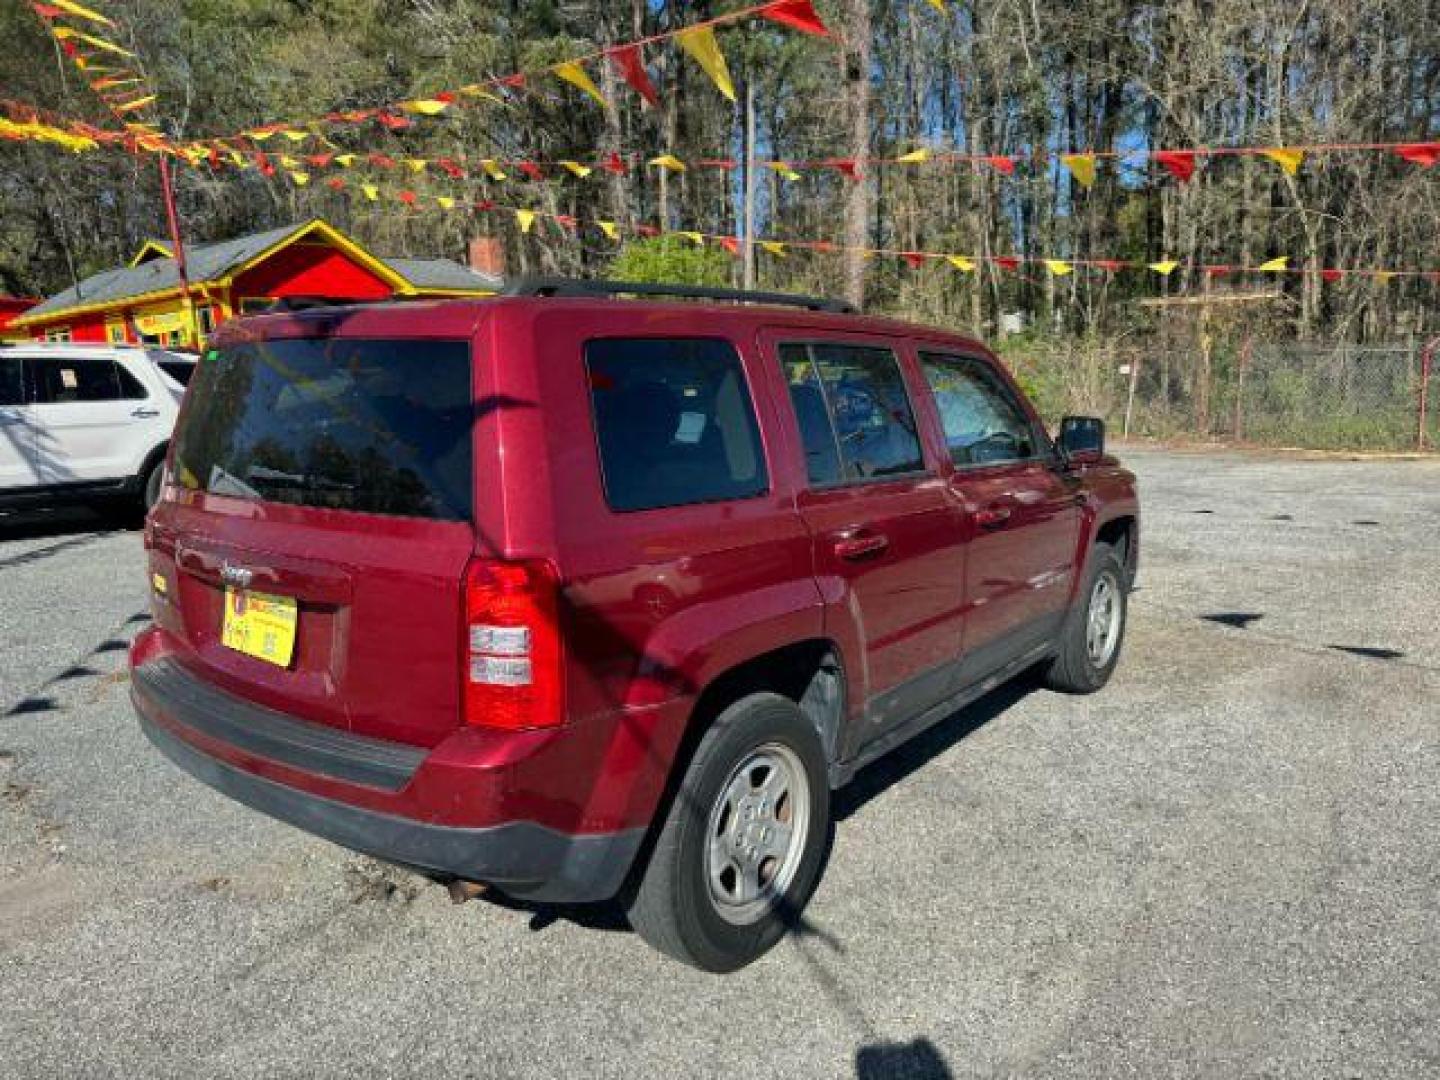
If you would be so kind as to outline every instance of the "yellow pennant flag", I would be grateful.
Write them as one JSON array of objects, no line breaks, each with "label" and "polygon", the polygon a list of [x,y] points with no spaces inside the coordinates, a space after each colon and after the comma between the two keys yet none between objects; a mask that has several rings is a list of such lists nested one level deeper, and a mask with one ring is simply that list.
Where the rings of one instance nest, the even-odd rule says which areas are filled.
[{"label": "yellow pennant flag", "polygon": [[527,235],[531,230],[536,218],[536,212],[526,209],[516,209],[514,213],[521,232]]},{"label": "yellow pennant flag", "polygon": [[1171,274],[1179,265],[1178,261],[1168,259],[1148,264],[1148,268],[1164,276]]},{"label": "yellow pennant flag", "polygon": [[593,170],[591,168],[573,160],[562,160],[558,163],[572,174],[581,179],[588,177]]},{"label": "yellow pennant flag", "polygon": [[438,205],[445,210],[450,210],[454,208],[455,204],[455,198],[447,196],[437,196],[436,200]]},{"label": "yellow pennant flag", "polygon": [[280,154],[277,159],[282,167],[289,168],[298,168],[300,162],[290,155]]},{"label": "yellow pennant flag", "polygon": [[787,257],[787,252],[784,244],[780,242],[771,240],[763,240],[758,243],[762,249],[773,256],[781,258]]},{"label": "yellow pennant flag", "polygon": [[1258,266],[1256,270],[1267,272],[1285,272],[1288,268],[1288,257],[1284,256],[1280,256],[1266,261]]},{"label": "yellow pennant flag", "polygon": [[292,129],[283,129],[281,132],[289,141],[297,143],[304,141],[310,134],[304,130]]},{"label": "yellow pennant flag", "polygon": [[1046,259],[1042,261],[1052,276],[1058,277],[1062,277],[1072,273],[1073,267],[1071,263],[1062,260]]},{"label": "yellow pennant flag", "polygon": [[74,16],[88,20],[114,29],[115,24],[103,15],[70,0],[47,0],[48,5],[58,8]]},{"label": "yellow pennant flag", "polygon": [[1394,272],[1388,271],[1379,271],[1374,274],[1374,278],[1377,283],[1383,285],[1387,284],[1396,276]]},{"label": "yellow pennant flag", "polygon": [[237,167],[244,168],[249,167],[249,162],[244,158],[235,150],[228,151],[228,157],[232,165]]},{"label": "yellow pennant flag", "polygon": [[368,201],[377,201],[379,197],[379,190],[377,186],[372,184],[362,184],[362,190]]},{"label": "yellow pennant flag", "polygon": [[448,108],[448,102],[436,99],[416,99],[400,103],[400,107],[405,111],[420,115],[431,116],[437,115]]},{"label": "yellow pennant flag", "polygon": [[275,129],[256,129],[246,132],[246,135],[253,140],[262,142],[269,139],[276,133]]},{"label": "yellow pennant flag", "polygon": [[930,152],[928,148],[921,147],[894,159],[899,163],[914,164],[923,163],[929,160]]},{"label": "yellow pennant flag", "polygon": [[483,170],[490,179],[503,182],[506,178],[506,174],[493,159],[483,159],[480,163]]},{"label": "yellow pennant flag", "polygon": [[578,62],[568,61],[557,65],[551,69],[556,76],[579,89],[603,107],[608,104],[599,90],[583,67]]},{"label": "yellow pennant flag", "polygon": [[974,272],[976,268],[976,264],[972,259],[958,255],[947,255],[946,259],[952,266],[961,271],[967,273]]},{"label": "yellow pennant flag", "polygon": [[1062,162],[1080,184],[1087,189],[1093,186],[1096,178],[1096,168],[1097,160],[1095,154],[1068,154],[1062,155]]},{"label": "yellow pennant flag", "polygon": [[145,96],[112,106],[112,111],[118,114],[123,114],[141,109],[155,101],[158,95],[150,94]]},{"label": "yellow pennant flag", "polygon": [[478,84],[470,84],[460,88],[458,92],[464,95],[503,104],[503,99]]},{"label": "yellow pennant flag", "polygon": [[1305,157],[1305,152],[1301,150],[1285,148],[1263,149],[1263,155],[1279,165],[1287,175],[1295,176]]},{"label": "yellow pennant flag", "polygon": [[675,235],[683,237],[698,246],[703,246],[705,241],[702,233],[695,231],[678,231]]},{"label": "yellow pennant flag", "polygon": [[618,241],[619,237],[618,228],[613,221],[598,220],[596,223],[604,235],[612,241]]},{"label": "yellow pennant flag", "polygon": [[290,171],[289,174],[293,182],[298,186],[304,186],[309,183],[310,177],[308,173],[301,171]]},{"label": "yellow pennant flag", "polygon": [[736,99],[736,93],[723,55],[720,50],[712,28],[705,25],[676,33],[676,41],[701,67],[712,80],[721,93],[733,103]]},{"label": "yellow pennant flag", "polygon": [[796,181],[801,179],[801,175],[796,171],[787,163],[783,161],[774,161],[767,163],[768,167],[784,179],[788,181]]},{"label": "yellow pennant flag", "polygon": [[345,168],[351,167],[356,159],[357,155],[353,153],[346,153],[335,156],[334,161],[341,166]]},{"label": "yellow pennant flag", "polygon": [[686,172],[686,166],[684,162],[667,152],[649,160],[648,165],[657,166],[673,172]]},{"label": "yellow pennant flag", "polygon": [[930,6],[942,14],[946,14],[948,9],[944,0],[927,0]]},{"label": "yellow pennant flag", "polygon": [[104,39],[96,37],[68,27],[52,27],[51,32],[56,39],[63,40],[77,40],[89,45],[94,48],[114,54],[133,58],[134,54]]},{"label": "yellow pennant flag", "polygon": [[412,157],[403,159],[405,164],[416,174],[423,172],[428,164],[426,159]]}]

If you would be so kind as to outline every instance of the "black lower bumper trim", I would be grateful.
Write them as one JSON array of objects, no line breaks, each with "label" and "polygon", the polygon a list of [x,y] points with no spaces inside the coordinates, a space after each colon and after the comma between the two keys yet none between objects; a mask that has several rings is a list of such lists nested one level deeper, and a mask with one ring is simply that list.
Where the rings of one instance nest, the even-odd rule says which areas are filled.
[{"label": "black lower bumper trim", "polygon": [[258,776],[211,757],[148,716],[139,695],[131,689],[143,732],[174,764],[215,789],[256,810],[351,849],[434,875],[484,882],[526,899],[554,902],[583,902],[607,899],[618,892],[643,841],[643,828],[604,834],[564,834],[532,822],[519,821],[486,828],[460,828],[436,825],[367,810],[320,797]]}]

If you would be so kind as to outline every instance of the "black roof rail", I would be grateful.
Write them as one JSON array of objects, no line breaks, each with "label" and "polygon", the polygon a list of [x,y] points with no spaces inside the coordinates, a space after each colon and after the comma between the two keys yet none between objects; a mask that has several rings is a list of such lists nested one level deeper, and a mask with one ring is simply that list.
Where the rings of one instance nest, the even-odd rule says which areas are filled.
[{"label": "black roof rail", "polygon": [[813,311],[843,314],[856,314],[856,308],[847,301],[794,294],[678,284],[662,284],[603,280],[588,280],[551,277],[522,277],[507,282],[500,295],[542,297],[600,297],[624,295],[668,297],[720,300],[799,307]]}]

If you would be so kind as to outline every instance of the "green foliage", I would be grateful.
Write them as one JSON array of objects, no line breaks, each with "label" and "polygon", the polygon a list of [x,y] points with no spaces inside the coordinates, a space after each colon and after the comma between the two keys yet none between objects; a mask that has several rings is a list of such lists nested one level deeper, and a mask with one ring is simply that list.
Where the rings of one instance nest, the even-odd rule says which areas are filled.
[{"label": "green foliage", "polygon": [[609,264],[608,275],[611,279],[647,283],[673,283],[690,285],[727,286],[731,280],[732,258],[720,250],[699,246],[679,236],[669,235],[628,241]]}]

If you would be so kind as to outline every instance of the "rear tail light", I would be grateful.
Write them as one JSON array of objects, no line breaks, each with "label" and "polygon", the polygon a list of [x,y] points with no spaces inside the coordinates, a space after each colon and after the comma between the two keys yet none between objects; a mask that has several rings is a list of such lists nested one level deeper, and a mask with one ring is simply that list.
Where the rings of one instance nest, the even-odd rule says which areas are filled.
[{"label": "rear tail light", "polygon": [[508,562],[477,560],[470,563],[465,573],[464,678],[464,718],[468,725],[516,730],[560,725],[563,714],[562,658],[558,621],[558,577],[549,563],[542,561]]}]

